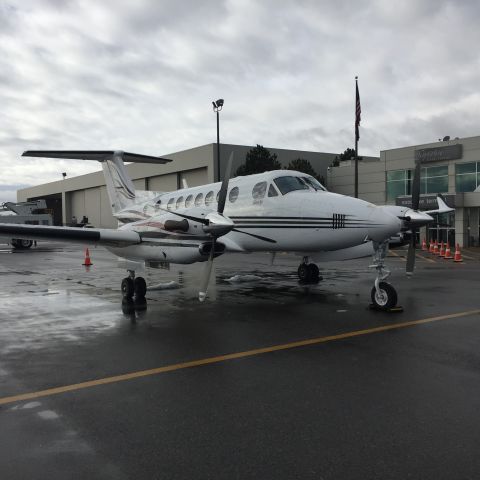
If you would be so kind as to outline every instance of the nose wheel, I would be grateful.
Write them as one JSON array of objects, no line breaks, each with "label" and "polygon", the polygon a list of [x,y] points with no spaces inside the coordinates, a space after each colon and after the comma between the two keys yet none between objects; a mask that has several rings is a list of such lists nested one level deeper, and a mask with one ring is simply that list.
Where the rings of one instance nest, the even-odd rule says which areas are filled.
[{"label": "nose wheel", "polygon": [[131,299],[135,295],[135,299],[142,299],[145,297],[147,289],[146,282],[143,277],[135,277],[135,273],[133,270],[129,270],[129,276],[124,278],[121,283],[121,288],[122,294],[125,299]]},{"label": "nose wheel", "polygon": [[371,291],[371,298],[373,306],[378,309],[385,310],[389,310],[395,307],[397,303],[397,293],[393,286],[386,282],[379,282],[378,289],[374,286]]},{"label": "nose wheel", "polygon": [[376,309],[390,311],[396,307],[397,303],[397,293],[392,285],[385,281],[391,273],[385,266],[385,261],[388,245],[388,241],[386,240],[382,242],[373,242],[374,250],[373,263],[369,268],[375,268],[377,275],[374,285],[371,291],[372,306]]}]

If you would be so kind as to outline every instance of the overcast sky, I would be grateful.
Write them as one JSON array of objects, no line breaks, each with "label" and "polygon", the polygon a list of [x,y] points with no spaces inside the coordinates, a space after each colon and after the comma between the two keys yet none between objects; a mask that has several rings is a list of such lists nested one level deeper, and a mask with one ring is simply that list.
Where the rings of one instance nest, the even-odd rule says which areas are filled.
[{"label": "overcast sky", "polygon": [[464,137],[480,134],[479,2],[431,0],[394,1],[324,0],[103,0],[0,0],[0,201],[15,200],[17,188],[61,179],[61,171],[71,176],[98,170],[100,165],[90,162],[29,159],[20,156],[25,149],[121,149],[138,153],[162,155],[216,141],[216,125],[211,100],[225,98],[225,105],[221,115],[221,140],[230,143],[339,153],[354,145],[355,74],[359,76],[362,115],[359,154],[378,155],[380,150],[434,141],[446,135]]}]

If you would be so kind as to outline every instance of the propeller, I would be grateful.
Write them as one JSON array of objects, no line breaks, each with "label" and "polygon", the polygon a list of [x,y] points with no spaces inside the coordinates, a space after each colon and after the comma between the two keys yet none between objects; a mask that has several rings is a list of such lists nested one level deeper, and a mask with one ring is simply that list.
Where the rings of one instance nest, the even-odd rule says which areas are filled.
[{"label": "propeller", "polygon": [[[416,236],[419,228],[412,225],[410,242],[407,255],[406,270],[407,276],[411,276],[413,273],[415,265]],[[412,186],[412,209],[414,212],[418,212],[419,205],[420,201],[420,171],[421,165],[419,161],[417,161],[414,173],[413,181]]]},{"label": "propeller", "polygon": [[219,194],[217,212],[213,212],[206,215],[205,219],[208,223],[204,224],[204,230],[212,236],[212,243],[209,257],[205,265],[200,285],[199,296],[200,303],[204,301],[207,295],[208,287],[211,275],[215,251],[215,243],[217,238],[227,233],[233,229],[234,223],[227,217],[223,216],[226,200],[233,159],[233,151],[229,158]]}]

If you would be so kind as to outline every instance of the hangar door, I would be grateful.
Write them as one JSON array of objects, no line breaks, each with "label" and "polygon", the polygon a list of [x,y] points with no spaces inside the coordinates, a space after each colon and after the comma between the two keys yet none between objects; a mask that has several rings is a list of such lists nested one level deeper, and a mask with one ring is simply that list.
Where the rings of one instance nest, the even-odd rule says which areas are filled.
[{"label": "hangar door", "polygon": [[165,192],[177,190],[177,173],[168,174],[159,176],[149,177],[148,180],[148,190],[152,191],[161,192]]},{"label": "hangar door", "polygon": [[[207,168],[206,167],[202,168],[194,169],[181,172],[181,178],[186,180],[188,187],[193,187],[202,185],[208,183]],[[183,181],[180,186],[183,188]]]}]

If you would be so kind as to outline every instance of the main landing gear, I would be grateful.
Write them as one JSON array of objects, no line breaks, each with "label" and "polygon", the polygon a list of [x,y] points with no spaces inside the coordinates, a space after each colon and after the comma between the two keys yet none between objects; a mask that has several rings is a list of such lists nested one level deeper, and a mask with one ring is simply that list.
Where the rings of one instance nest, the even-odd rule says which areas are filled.
[{"label": "main landing gear", "polygon": [[319,269],[317,265],[313,263],[309,263],[308,256],[303,257],[303,262],[299,266],[297,271],[299,279],[301,283],[318,283],[323,278],[319,274]]},{"label": "main landing gear", "polygon": [[132,270],[128,270],[129,276],[124,278],[121,283],[121,288],[122,294],[125,299],[131,300],[134,295],[136,300],[144,299],[146,294],[147,288],[145,280],[143,277],[135,277],[135,272]]},{"label": "main landing gear", "polygon": [[374,286],[371,291],[372,306],[377,309],[382,310],[391,310],[397,305],[397,293],[393,286],[385,281],[391,273],[384,265],[388,245],[388,241],[384,241],[382,242],[373,242],[374,252],[373,259],[373,263],[369,268],[375,268],[377,272],[377,275]]}]

